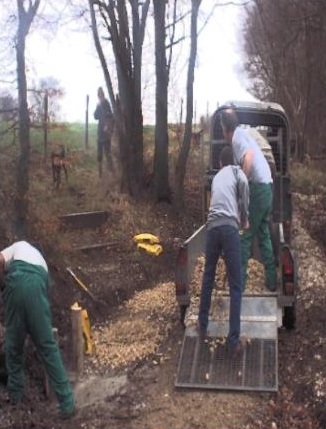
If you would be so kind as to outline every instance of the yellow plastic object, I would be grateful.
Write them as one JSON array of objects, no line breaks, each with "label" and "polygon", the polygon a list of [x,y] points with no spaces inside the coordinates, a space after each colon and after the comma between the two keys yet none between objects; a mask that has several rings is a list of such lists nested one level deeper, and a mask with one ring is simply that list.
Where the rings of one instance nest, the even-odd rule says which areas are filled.
[{"label": "yellow plastic object", "polygon": [[150,254],[157,256],[158,256],[163,252],[163,248],[161,245],[157,244],[138,243],[137,246],[137,247],[139,250],[143,250]]},{"label": "yellow plastic object", "polygon": [[137,243],[144,243],[155,244],[159,244],[160,241],[158,237],[152,234],[148,233],[140,233],[142,234],[135,235],[133,238],[133,240]]},{"label": "yellow plastic object", "polygon": [[85,353],[89,355],[92,354],[93,350],[93,342],[91,336],[91,327],[90,322],[87,311],[88,310],[84,309],[82,311],[82,324],[83,334],[85,342]]}]

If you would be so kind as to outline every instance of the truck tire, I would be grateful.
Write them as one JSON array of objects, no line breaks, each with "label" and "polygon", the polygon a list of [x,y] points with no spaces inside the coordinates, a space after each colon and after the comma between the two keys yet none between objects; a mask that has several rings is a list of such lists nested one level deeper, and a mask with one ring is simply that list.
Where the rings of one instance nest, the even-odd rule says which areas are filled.
[{"label": "truck tire", "polygon": [[284,307],[283,320],[283,327],[288,330],[292,330],[295,328],[296,322],[296,311],[295,304],[292,304],[294,305],[288,307]]}]

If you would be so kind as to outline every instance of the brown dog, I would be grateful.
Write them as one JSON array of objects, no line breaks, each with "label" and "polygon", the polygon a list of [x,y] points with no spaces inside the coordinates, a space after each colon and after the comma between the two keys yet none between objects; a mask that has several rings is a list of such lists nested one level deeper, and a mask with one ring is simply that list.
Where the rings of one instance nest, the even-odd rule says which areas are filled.
[{"label": "brown dog", "polygon": [[52,173],[53,183],[56,189],[60,188],[61,180],[61,171],[63,170],[64,171],[66,182],[68,179],[68,173],[66,165],[65,153],[65,149],[64,144],[60,143],[52,146],[51,157],[51,161]]}]

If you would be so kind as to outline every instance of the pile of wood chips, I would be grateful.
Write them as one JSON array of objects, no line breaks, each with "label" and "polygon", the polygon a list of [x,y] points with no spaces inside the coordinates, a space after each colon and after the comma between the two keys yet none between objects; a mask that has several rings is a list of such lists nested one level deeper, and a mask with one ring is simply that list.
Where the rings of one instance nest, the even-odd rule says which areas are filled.
[{"label": "pile of wood chips", "polygon": [[[92,364],[96,367],[108,366],[112,368],[123,367],[143,359],[151,357],[155,360],[159,347],[171,331],[173,316],[177,309],[174,283],[170,282],[157,285],[155,288],[136,293],[134,297],[121,306],[121,315],[118,320],[111,322],[107,325],[93,328],[93,339],[95,347],[95,353],[92,359]],[[185,322],[187,326],[197,323],[202,278],[205,262],[204,257],[200,257],[196,266],[191,286],[191,304],[187,312]],[[221,301],[221,296],[229,292],[224,260],[220,259],[217,269],[216,284],[212,296],[210,315],[213,319],[223,317],[220,307]],[[264,269],[262,264],[250,259],[248,270],[248,279],[246,293],[258,294],[263,292],[264,278]]]},{"label": "pile of wood chips", "polygon": [[105,326],[93,328],[93,338],[95,346],[95,354],[93,357],[92,363],[97,367],[109,366],[113,368],[125,366],[156,354],[162,341],[167,337],[172,328],[173,315],[176,310],[175,287],[174,283],[170,282],[157,285],[155,288],[142,291],[135,294],[133,298],[126,302],[121,308],[121,317]]},{"label": "pile of wood chips", "polygon": [[[202,256],[198,258],[191,284],[191,303],[187,311],[185,322],[186,326],[194,325],[197,323],[201,290],[205,261],[205,257]],[[210,312],[210,316],[213,320],[216,319],[224,318],[224,316],[221,312],[221,307],[222,295],[229,294],[229,287],[226,272],[226,268],[224,260],[220,257],[216,271],[215,286],[212,293],[212,298]],[[246,290],[245,291],[246,294],[261,294],[265,292],[265,281],[264,268],[262,264],[256,260],[250,259],[248,265]]]}]

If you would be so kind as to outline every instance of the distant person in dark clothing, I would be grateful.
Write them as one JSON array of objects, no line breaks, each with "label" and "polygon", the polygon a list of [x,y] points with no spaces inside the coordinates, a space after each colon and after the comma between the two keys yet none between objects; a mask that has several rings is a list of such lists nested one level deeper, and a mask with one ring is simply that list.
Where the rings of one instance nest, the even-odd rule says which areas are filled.
[{"label": "distant person in dark clothing", "polygon": [[99,121],[98,123],[97,146],[97,151],[99,172],[99,176],[102,177],[102,171],[103,151],[105,155],[107,160],[109,170],[113,171],[113,164],[111,152],[111,139],[113,132],[114,124],[114,120],[112,110],[109,101],[105,97],[102,87],[98,87],[98,104],[94,113],[94,118]]}]

